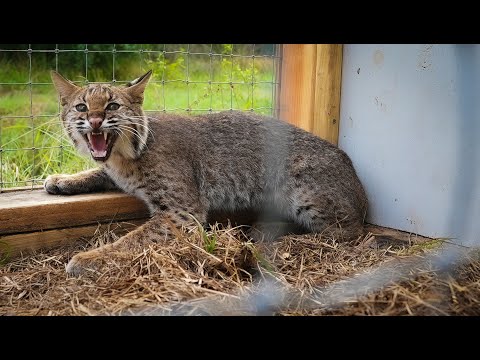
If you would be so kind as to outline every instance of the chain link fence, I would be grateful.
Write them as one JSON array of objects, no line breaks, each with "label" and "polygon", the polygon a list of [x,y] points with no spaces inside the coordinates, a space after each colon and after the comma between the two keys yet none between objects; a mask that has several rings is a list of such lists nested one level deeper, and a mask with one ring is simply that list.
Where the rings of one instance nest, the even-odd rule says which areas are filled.
[{"label": "chain link fence", "polygon": [[122,85],[153,69],[153,76],[146,90],[144,108],[147,114],[157,112],[184,112],[194,114],[227,110],[253,111],[273,116],[277,115],[276,95],[279,87],[278,76],[280,61],[279,46],[274,44],[79,44],[6,44],[0,46],[0,146],[0,192],[8,188],[41,185],[46,176],[55,173],[72,173],[94,166],[92,160],[78,156],[63,130],[59,117],[60,107],[56,93],[50,78],[50,70],[56,70],[78,85],[100,82]]}]

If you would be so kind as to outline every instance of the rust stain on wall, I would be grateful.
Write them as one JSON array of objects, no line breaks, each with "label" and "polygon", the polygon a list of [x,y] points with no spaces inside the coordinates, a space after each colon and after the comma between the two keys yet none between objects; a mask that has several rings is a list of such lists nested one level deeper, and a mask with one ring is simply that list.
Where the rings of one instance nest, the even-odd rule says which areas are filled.
[{"label": "rust stain on wall", "polygon": [[373,61],[376,66],[381,67],[383,66],[384,60],[384,55],[382,51],[380,50],[376,50],[373,55]]}]

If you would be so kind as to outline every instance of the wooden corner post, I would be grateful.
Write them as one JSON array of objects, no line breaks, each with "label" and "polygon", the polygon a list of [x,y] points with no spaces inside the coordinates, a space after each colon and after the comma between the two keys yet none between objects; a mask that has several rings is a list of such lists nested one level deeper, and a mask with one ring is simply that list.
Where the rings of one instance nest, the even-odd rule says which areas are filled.
[{"label": "wooden corner post", "polygon": [[279,118],[293,124],[329,141],[334,144],[338,145],[338,136],[340,109],[341,77],[343,48],[342,44],[284,44],[282,48],[282,57],[279,104]]}]

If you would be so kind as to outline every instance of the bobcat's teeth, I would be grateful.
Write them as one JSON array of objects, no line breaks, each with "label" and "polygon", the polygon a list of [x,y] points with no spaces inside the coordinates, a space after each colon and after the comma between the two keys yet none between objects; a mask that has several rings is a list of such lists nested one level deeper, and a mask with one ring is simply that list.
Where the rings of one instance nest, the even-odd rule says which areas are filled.
[{"label": "bobcat's teeth", "polygon": [[106,142],[107,140],[107,136],[109,135],[105,132],[103,132],[103,135]]},{"label": "bobcat's teeth", "polygon": [[91,143],[91,133],[87,133],[87,137],[89,142]]}]

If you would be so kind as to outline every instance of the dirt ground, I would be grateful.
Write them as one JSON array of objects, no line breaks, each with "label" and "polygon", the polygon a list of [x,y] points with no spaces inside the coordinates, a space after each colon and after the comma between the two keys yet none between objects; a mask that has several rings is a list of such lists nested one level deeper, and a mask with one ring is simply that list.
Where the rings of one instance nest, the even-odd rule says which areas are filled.
[{"label": "dirt ground", "polygon": [[186,229],[167,245],[154,245],[140,253],[116,254],[101,273],[89,273],[78,278],[69,276],[65,272],[66,263],[74,254],[116,240],[115,229],[113,224],[110,231],[95,234],[93,238],[70,245],[40,251],[5,260],[0,267],[0,315],[279,315],[283,316],[360,315],[480,315],[480,258],[477,251],[465,251],[465,260],[440,271],[428,258],[443,248],[449,241],[438,239],[428,239],[392,230],[369,226],[367,235],[347,244],[321,235],[290,235],[277,240],[254,243],[247,241],[241,228]]}]

